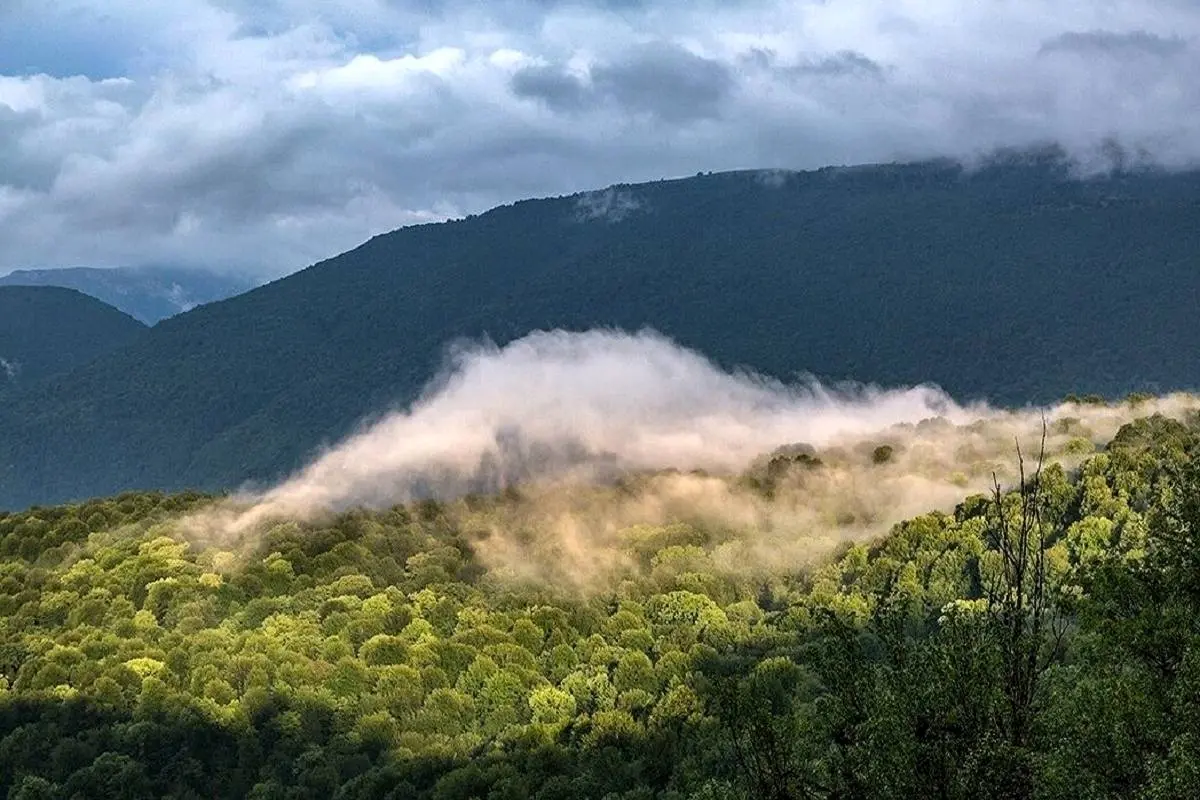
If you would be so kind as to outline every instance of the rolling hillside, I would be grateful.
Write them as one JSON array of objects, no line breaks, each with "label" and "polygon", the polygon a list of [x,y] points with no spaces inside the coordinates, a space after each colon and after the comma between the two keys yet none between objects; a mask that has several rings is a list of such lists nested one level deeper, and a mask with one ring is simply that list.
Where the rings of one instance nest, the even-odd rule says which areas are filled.
[{"label": "rolling hillside", "polygon": [[0,395],[19,389],[46,377],[86,363],[112,350],[128,344],[145,331],[145,326],[114,308],[74,290],[52,287],[16,287],[0,286]]},{"label": "rolling hillside", "polygon": [[[872,537],[858,519],[792,515],[825,507],[829,489],[847,509],[873,493],[874,482],[921,482],[922,458],[883,463],[843,449],[772,471],[771,484],[671,474],[633,476],[618,489],[577,485],[297,519],[271,518],[241,534],[200,535],[231,506],[198,494],[134,493],[78,504],[0,514],[0,798],[167,798],[651,800],[888,800],[931,797],[979,800],[1195,798],[1200,757],[1199,626],[1200,423],[1155,414],[1083,441],[1103,447],[1070,470],[1051,462],[1031,489],[992,500],[978,493],[902,521],[885,501]],[[767,513],[812,521],[828,538]],[[698,487],[723,503],[696,503]]]},{"label": "rolling hillside", "polygon": [[56,286],[74,289],[99,299],[150,325],[199,305],[228,297],[252,288],[256,282],[244,276],[221,274],[195,269],[167,268],[99,268],[73,267],[56,269],[23,269],[0,277],[0,286]]},{"label": "rolling hillside", "polygon": [[539,328],[653,327],[729,366],[744,365],[785,378],[804,370],[825,378],[900,384],[933,381],[960,398],[983,397],[1010,404],[1049,400],[1071,392],[1115,393],[1200,386],[1195,344],[1200,336],[1200,173],[1137,173],[1080,181],[1052,154],[1008,158],[971,172],[949,162],[829,169],[805,173],[739,172],[630,186],[563,198],[522,202],[463,220],[402,229],[274,283],[161,323],[132,347],[16,394],[0,410],[0,506],[14,507],[138,488],[219,488],[274,477],[297,466],[321,444],[346,433],[364,416],[412,400],[436,371],[449,340],[488,335],[502,343]]}]

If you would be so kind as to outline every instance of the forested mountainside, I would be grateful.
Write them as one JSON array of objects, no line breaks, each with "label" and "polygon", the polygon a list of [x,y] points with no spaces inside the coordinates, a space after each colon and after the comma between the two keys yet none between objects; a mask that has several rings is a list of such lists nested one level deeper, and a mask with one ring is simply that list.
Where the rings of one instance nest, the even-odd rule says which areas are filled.
[{"label": "forested mountainside", "polygon": [[[930,513],[906,520],[877,541],[853,541],[804,561],[763,560],[752,526],[715,526],[687,515],[617,530],[612,550],[593,552],[592,569],[573,580],[524,574],[512,565],[570,563],[580,542],[562,537],[525,491],[302,520],[275,519],[241,538],[219,538],[199,523],[215,498],[142,493],[0,515],[0,794],[16,800],[95,797],[408,798],[576,798],[704,800],[743,798],[1191,798],[1200,795],[1200,425],[1193,414],[1180,421],[1157,415],[1127,424],[1107,446],[1069,468],[1028,462],[1024,491],[966,497],[951,513]],[[782,504],[785,485],[800,495],[842,456],[817,451],[729,481],[731,495]],[[653,495],[662,474],[593,490],[589,502]],[[505,564],[489,546],[502,529],[517,534],[530,556]],[[890,453],[875,451],[875,469],[888,470]],[[802,545],[807,532],[783,532]]]},{"label": "forested mountainside", "polygon": [[96,298],[115,307],[146,324],[151,325],[165,318],[176,315],[202,304],[226,298],[248,290],[258,283],[253,278],[242,275],[173,267],[102,268],[71,267],[51,269],[20,269],[0,277],[0,286],[56,286],[74,289]]},{"label": "forested mountainside", "polygon": [[139,488],[212,490],[275,477],[298,466],[320,445],[343,436],[365,415],[411,401],[437,370],[448,341],[489,336],[502,343],[536,329],[651,326],[727,366],[744,365],[786,379],[799,371],[884,384],[939,383],[955,396],[1018,404],[1056,399],[1070,392],[1116,395],[1137,389],[1189,388],[1200,383],[1193,345],[1199,338],[1200,173],[1131,172],[1079,181],[1054,153],[1000,159],[973,171],[941,162],[799,172],[741,172],[629,186],[569,197],[522,202],[464,220],[402,229],[269,285],[163,322],[133,346],[11,397],[0,410],[0,507],[12,508]]},{"label": "forested mountainside", "polygon": [[47,287],[0,287],[0,395],[5,395],[46,377],[86,363],[105,353],[128,344],[146,331],[145,326],[111,306],[73,290]]}]

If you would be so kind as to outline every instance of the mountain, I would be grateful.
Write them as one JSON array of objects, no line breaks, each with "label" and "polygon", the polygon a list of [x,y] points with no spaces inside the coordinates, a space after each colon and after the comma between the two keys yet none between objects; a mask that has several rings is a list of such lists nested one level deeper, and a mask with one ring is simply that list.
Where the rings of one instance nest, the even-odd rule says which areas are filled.
[{"label": "mountain", "polygon": [[110,351],[127,345],[145,332],[146,327],[136,320],[114,308],[74,290],[52,287],[22,287],[0,286],[0,395],[18,389],[47,376],[84,364]]},{"label": "mountain", "polygon": [[745,365],[786,379],[803,370],[831,380],[854,379],[892,385],[934,381],[961,399],[984,397],[1009,404],[1048,401],[1072,392],[1115,394],[1200,386],[1195,346],[1200,335],[1200,172],[1132,172],[1080,180],[1053,154],[1001,158],[971,170],[946,162],[782,172],[738,172],[636,185],[506,206],[462,220],[401,229],[281,280],[162,322],[136,342],[86,366],[16,393],[0,410],[0,506],[18,506],[138,488],[218,488],[273,478],[299,465],[321,445],[346,433],[364,416],[413,399],[438,369],[448,341],[489,335],[500,344],[538,328],[653,327],[727,366]]},{"label": "mountain", "polygon": [[57,286],[75,289],[106,302],[149,325],[200,305],[229,297],[253,288],[257,282],[245,276],[215,273],[203,270],[161,267],[115,268],[96,268],[77,267],[57,269],[31,269],[17,270],[0,278],[0,286]]}]

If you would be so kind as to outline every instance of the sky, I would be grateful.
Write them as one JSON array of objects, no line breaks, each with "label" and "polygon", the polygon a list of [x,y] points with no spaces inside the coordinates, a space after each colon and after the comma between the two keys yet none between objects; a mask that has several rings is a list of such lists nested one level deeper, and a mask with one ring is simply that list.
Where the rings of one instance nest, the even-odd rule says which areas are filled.
[{"label": "sky", "polygon": [[461,216],[514,200],[726,169],[792,169],[945,156],[972,158],[998,147],[1059,142],[1084,164],[1097,163],[1108,141],[1169,167],[1191,166],[1200,156],[1200,5],[1196,0],[590,0],[180,0],[0,0],[0,273],[22,267],[178,264],[278,276],[348,249],[376,234],[406,225]]}]

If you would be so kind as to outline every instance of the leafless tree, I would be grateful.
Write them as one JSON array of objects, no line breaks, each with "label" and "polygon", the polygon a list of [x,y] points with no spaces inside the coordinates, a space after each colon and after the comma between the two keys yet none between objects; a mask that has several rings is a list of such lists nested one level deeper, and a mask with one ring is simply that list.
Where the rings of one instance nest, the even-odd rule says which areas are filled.
[{"label": "leafless tree", "polygon": [[993,472],[992,514],[989,520],[990,544],[1000,556],[1000,571],[984,584],[990,613],[997,624],[1003,671],[1002,682],[1006,705],[1001,726],[1010,745],[1023,749],[1029,746],[1038,682],[1046,670],[1060,655],[1065,629],[1064,619],[1056,607],[1047,575],[1047,542],[1060,524],[1059,520],[1047,519],[1047,505],[1042,483],[1047,427],[1043,417],[1041,441],[1034,472],[1027,476],[1024,456],[1017,444],[1019,486],[1015,494],[1016,508],[1007,503],[998,478]]}]

